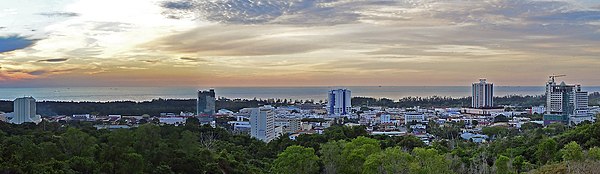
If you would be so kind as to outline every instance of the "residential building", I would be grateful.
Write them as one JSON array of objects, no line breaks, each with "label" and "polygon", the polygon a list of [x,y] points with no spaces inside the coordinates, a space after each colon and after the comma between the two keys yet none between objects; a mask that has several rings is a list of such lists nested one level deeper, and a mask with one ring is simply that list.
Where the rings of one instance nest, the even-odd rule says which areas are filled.
[{"label": "residential building", "polygon": [[393,122],[391,120],[391,115],[387,114],[382,114],[380,117],[380,122],[383,123],[389,123]]},{"label": "residential building", "polygon": [[493,103],[493,83],[489,83],[484,79],[479,79],[479,83],[473,83],[472,86],[472,107],[475,108],[490,108],[494,106]]},{"label": "residential building", "polygon": [[425,115],[421,113],[411,112],[407,113],[405,113],[405,124],[407,125],[414,122],[421,123],[425,121]]},{"label": "residential building", "polygon": [[333,90],[329,91],[328,98],[328,104],[327,106],[328,114],[334,116],[342,116],[349,115],[351,112],[351,91],[347,89],[335,89],[337,90]]},{"label": "residential building", "polygon": [[267,107],[262,107],[258,108],[252,108],[250,115],[251,137],[256,138],[265,142],[269,142],[275,138],[274,125],[274,117],[273,108]]},{"label": "residential building", "polygon": [[17,124],[21,124],[27,122],[39,123],[42,120],[40,116],[36,114],[36,100],[32,97],[24,97],[22,98],[18,98],[14,100],[14,115],[12,119],[11,118],[11,123]]},{"label": "residential building", "polygon": [[544,106],[535,106],[531,108],[531,113],[529,114],[543,114],[547,111],[546,110]]}]

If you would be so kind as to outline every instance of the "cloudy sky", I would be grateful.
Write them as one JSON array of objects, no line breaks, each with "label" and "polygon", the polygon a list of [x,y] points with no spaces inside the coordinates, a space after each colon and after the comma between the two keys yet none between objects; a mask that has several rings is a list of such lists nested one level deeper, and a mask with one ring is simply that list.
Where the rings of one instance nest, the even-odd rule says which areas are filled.
[{"label": "cloudy sky", "polygon": [[49,86],[247,86],[465,86],[483,76],[498,85],[542,85],[550,74],[567,74],[566,81],[591,86],[600,86],[600,1],[594,0],[287,0],[25,0],[1,0],[0,5],[0,87]]}]

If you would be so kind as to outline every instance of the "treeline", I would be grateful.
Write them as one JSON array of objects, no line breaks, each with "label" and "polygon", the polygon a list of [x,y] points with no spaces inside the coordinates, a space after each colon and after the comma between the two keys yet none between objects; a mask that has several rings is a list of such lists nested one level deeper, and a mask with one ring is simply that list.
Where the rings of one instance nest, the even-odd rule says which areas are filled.
[{"label": "treeline", "polygon": [[413,136],[392,137],[386,136],[370,136],[362,126],[350,127],[336,125],[326,129],[324,134],[304,134],[291,141],[286,135],[267,144],[252,138],[247,135],[232,134],[221,128],[213,128],[209,126],[200,126],[197,119],[190,118],[185,126],[160,126],[149,123],[136,128],[111,131],[105,130],[97,130],[89,123],[71,123],[67,125],[44,122],[37,125],[32,124],[14,125],[0,122],[0,173],[260,173],[397,173],[519,173],[523,172],[542,173],[593,173],[600,169],[600,143],[597,139],[600,135],[600,123],[586,124],[571,128],[556,124],[543,128],[531,126],[521,130],[499,127],[498,126],[483,131],[495,140],[481,145],[462,140],[455,133],[447,134],[445,129],[455,129],[460,124],[439,126],[438,138],[443,137],[448,140],[437,139],[431,146],[427,146],[419,139]]},{"label": "treeline", "polygon": [[[352,98],[352,104],[356,106],[377,106],[394,107],[398,108],[419,106],[427,108],[432,107],[469,107],[471,104],[471,97],[454,98],[448,97],[433,96],[431,97],[407,97],[400,99],[396,101],[390,99],[384,98],[378,99],[366,97],[356,97]],[[499,106],[502,105],[510,105],[524,107],[541,106],[545,105],[545,96],[524,96],[512,95],[514,96],[494,97],[494,104]]]},{"label": "treeline", "polygon": [[[111,114],[130,115],[139,115],[148,114],[152,116],[158,116],[162,113],[173,113],[178,114],[181,112],[189,112],[196,113],[196,99],[156,99],[151,101],[136,102],[130,101],[96,102],[78,102],[56,101],[41,101],[37,102],[37,113],[43,116],[68,115],[79,114],[86,114],[107,115]],[[237,111],[240,109],[250,107],[258,107],[264,105],[274,105],[276,106],[283,105],[283,103],[275,103],[270,100],[233,100],[222,98],[216,101],[216,109],[228,109],[233,111]],[[13,111],[13,101],[0,101],[0,111],[9,112]]]}]

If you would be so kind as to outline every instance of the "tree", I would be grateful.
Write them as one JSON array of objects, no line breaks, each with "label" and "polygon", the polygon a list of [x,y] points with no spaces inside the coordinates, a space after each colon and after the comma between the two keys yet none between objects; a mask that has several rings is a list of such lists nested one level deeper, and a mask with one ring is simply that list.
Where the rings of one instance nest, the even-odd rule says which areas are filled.
[{"label": "tree", "polygon": [[558,151],[557,143],[554,139],[548,138],[546,138],[539,143],[535,152],[535,157],[536,155],[538,164],[545,164],[549,161],[551,161],[555,158],[556,154],[557,149]]},{"label": "tree", "polygon": [[368,156],[363,166],[363,172],[361,173],[368,174],[375,174],[379,173],[384,174],[405,174],[410,172],[410,163],[412,163],[413,159],[411,155],[407,153],[402,151],[399,147],[395,147],[389,148],[381,152]]},{"label": "tree", "polygon": [[499,115],[495,117],[494,118],[494,123],[501,122],[508,122],[509,120],[509,118],[503,115]]},{"label": "tree", "polygon": [[587,158],[593,160],[600,160],[600,148],[598,147],[593,147],[588,150]]},{"label": "tree", "polygon": [[330,141],[322,145],[321,146],[320,155],[321,153],[321,159],[323,163],[324,167],[324,173],[329,174],[339,173],[339,172],[343,167],[342,151],[347,143],[345,140],[340,140],[338,141]]},{"label": "tree", "polygon": [[500,155],[496,160],[494,164],[496,167],[496,173],[499,174],[509,174],[509,164],[510,158],[506,157],[507,156]]},{"label": "tree", "polygon": [[503,135],[507,135],[509,131],[508,128],[504,127],[496,126],[494,127],[486,127],[482,128],[482,133],[491,137],[499,137]]},{"label": "tree", "polygon": [[573,141],[569,143],[560,151],[564,160],[569,161],[578,161],[583,160],[584,155],[581,147],[577,142]]},{"label": "tree", "polygon": [[286,148],[283,152],[279,154],[277,158],[273,163],[273,167],[272,172],[280,174],[315,174],[319,172],[318,162],[319,158],[315,154],[314,148],[306,148],[301,146],[293,145],[295,146],[290,146]]},{"label": "tree", "polygon": [[420,173],[428,173],[443,174],[452,173],[449,167],[449,163],[448,162],[443,155],[438,154],[437,150],[433,149],[415,148],[412,152],[415,157],[415,161],[411,165],[411,172]]},{"label": "tree", "polygon": [[80,131],[79,129],[73,128],[68,128],[66,132],[62,136],[60,143],[63,151],[69,156],[90,156],[94,155],[96,148],[96,138],[93,137],[84,132]]},{"label": "tree", "polygon": [[192,132],[188,130],[186,130],[181,133],[181,138],[179,141],[179,146],[186,154],[190,154],[195,152],[199,147],[198,138],[199,135],[196,133]]},{"label": "tree", "polygon": [[516,169],[517,173],[521,173],[525,166],[526,166],[527,162],[525,158],[523,156],[519,155],[520,156],[515,157],[512,163],[512,166]]},{"label": "tree", "polygon": [[480,122],[476,120],[472,120],[471,123],[472,126],[477,126],[479,123]]},{"label": "tree", "polygon": [[367,157],[372,154],[377,153],[381,150],[380,145],[378,140],[373,139],[361,136],[359,136],[350,142],[346,144],[342,152],[342,156],[345,162],[344,168],[340,169],[341,173],[349,173],[353,174],[362,172],[362,167]]},{"label": "tree", "polygon": [[121,163],[121,167],[118,168],[121,170],[117,170],[117,173],[127,173],[132,174],[143,173],[144,165],[144,159],[142,155],[135,153],[128,153],[130,154],[125,154],[122,162]]},{"label": "tree", "polygon": [[542,128],[543,126],[543,125],[531,122],[526,122],[528,123],[524,123],[521,127],[522,130],[533,130],[538,128]]},{"label": "tree", "polygon": [[415,136],[409,135],[411,136],[405,136],[401,137],[402,139],[397,145],[405,148],[409,150],[411,150],[415,148],[416,147],[424,147],[426,146],[425,143]]}]

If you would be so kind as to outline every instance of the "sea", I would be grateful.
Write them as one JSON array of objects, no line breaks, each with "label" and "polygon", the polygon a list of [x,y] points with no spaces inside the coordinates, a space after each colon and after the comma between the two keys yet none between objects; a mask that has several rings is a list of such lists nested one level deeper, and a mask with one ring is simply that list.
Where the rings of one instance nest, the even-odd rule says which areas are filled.
[{"label": "sea", "polygon": [[[317,101],[327,99],[327,92],[332,89],[345,88],[351,90],[353,98],[357,96],[379,98],[387,98],[395,100],[406,97],[427,97],[436,96],[457,98],[470,96],[471,87],[467,86],[355,86],[347,87],[214,87],[217,97],[223,97],[231,99],[272,99],[314,100]],[[191,87],[62,87],[58,88],[0,88],[0,100],[13,100],[18,97],[31,96],[40,101],[74,101],[78,102],[87,101],[96,102],[119,101],[149,101],[155,99],[192,99],[196,97],[197,90],[204,90],[209,88]],[[544,86],[495,86],[494,96],[521,95],[544,95]],[[591,87],[582,87],[582,90],[590,92],[600,92],[600,86],[595,86]]]}]

